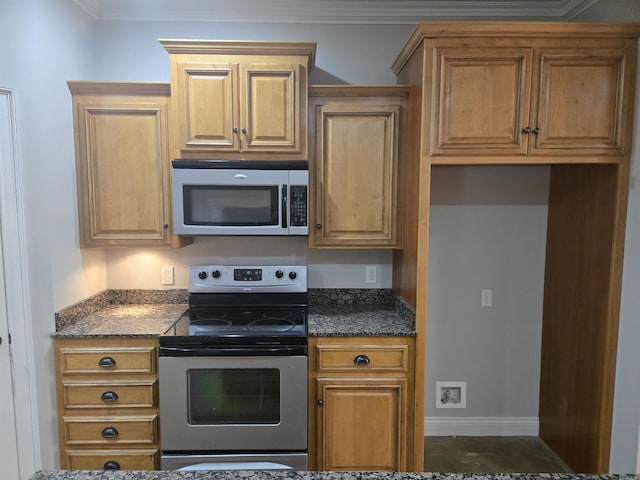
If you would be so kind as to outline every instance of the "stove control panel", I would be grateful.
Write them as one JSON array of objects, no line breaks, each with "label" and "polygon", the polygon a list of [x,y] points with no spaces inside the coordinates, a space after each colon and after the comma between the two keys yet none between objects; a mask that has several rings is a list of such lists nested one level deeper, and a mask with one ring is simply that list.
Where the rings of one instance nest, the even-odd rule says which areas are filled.
[{"label": "stove control panel", "polygon": [[189,267],[189,292],[196,293],[268,293],[307,292],[307,266],[239,266],[201,265]]}]

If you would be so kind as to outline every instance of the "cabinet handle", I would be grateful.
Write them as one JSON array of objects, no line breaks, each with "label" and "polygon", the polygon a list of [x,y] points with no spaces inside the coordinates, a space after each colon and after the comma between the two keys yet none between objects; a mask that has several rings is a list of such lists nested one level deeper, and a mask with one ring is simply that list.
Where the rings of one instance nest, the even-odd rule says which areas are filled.
[{"label": "cabinet handle", "polygon": [[118,430],[114,427],[107,427],[102,430],[101,435],[104,438],[114,438],[118,436],[119,434]]},{"label": "cabinet handle", "polygon": [[527,134],[529,134],[531,131],[530,127],[528,126],[522,129],[522,133]]},{"label": "cabinet handle", "polygon": [[233,127],[232,131],[233,131],[234,134],[237,134],[238,133],[238,129],[237,127]]},{"label": "cabinet handle", "polygon": [[106,356],[108,357],[102,357],[99,361],[99,366],[104,368],[113,367],[116,365],[116,361],[111,357]]},{"label": "cabinet handle", "polygon": [[244,126],[241,130],[244,135],[246,136],[247,134],[247,130]]},{"label": "cabinet handle", "polygon": [[540,129],[537,127],[533,129],[533,133],[536,135],[538,135],[540,133]]},{"label": "cabinet handle", "polygon": [[322,226],[319,222],[317,225],[316,223],[316,229],[319,230],[323,227]]},{"label": "cabinet handle", "polygon": [[357,355],[354,359],[354,364],[357,365],[369,365],[370,363],[370,359],[365,355]]},{"label": "cabinet handle", "polygon": [[120,469],[120,465],[117,461],[111,460],[105,463],[103,467],[105,471],[106,470],[110,470],[113,471],[118,470]]},{"label": "cabinet handle", "polygon": [[164,223],[163,226],[164,229],[166,229],[170,226],[166,223]]},{"label": "cabinet handle", "polygon": [[324,405],[323,404],[323,400],[322,399],[318,399],[320,400],[317,400],[317,404],[320,406]]},{"label": "cabinet handle", "polygon": [[112,402],[118,400],[118,396],[116,392],[112,391],[105,391],[101,396],[101,400],[104,402]]}]

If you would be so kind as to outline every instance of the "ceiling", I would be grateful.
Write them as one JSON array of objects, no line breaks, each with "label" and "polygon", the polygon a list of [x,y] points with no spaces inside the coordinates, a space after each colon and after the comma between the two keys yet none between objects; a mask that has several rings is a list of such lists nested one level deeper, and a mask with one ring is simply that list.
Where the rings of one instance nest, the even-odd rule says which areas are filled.
[{"label": "ceiling", "polygon": [[419,21],[440,20],[546,20],[569,21],[600,0],[73,0],[94,18],[100,20],[173,21],[198,21],[244,23],[291,23],[386,24],[414,24]]}]

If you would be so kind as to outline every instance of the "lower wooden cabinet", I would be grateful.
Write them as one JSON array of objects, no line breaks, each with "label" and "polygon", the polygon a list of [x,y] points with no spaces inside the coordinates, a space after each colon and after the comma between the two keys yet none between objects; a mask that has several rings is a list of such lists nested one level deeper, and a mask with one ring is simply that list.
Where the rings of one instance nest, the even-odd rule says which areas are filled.
[{"label": "lower wooden cabinet", "polygon": [[319,337],[310,339],[309,363],[310,367],[309,384],[309,457],[310,469],[331,471],[405,471],[414,469],[409,455],[412,429],[410,420],[413,395],[413,383],[414,338],[404,337]]},{"label": "lower wooden cabinet", "polygon": [[159,451],[157,348],[157,340],[153,338],[119,338],[113,339],[94,338],[90,339],[54,339],[56,370],[60,456],[61,469],[78,470],[153,470],[159,468]]}]

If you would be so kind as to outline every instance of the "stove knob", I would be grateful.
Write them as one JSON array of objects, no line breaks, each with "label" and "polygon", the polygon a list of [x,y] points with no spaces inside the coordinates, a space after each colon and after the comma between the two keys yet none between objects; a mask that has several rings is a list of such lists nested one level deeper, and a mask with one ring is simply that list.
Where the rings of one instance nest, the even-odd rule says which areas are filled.
[{"label": "stove knob", "polygon": [[208,275],[207,274],[205,271],[202,271],[198,273],[198,277],[202,280],[206,279]]},{"label": "stove knob", "polygon": [[294,271],[293,271],[289,273],[289,277],[292,281],[293,280],[297,278],[297,273]]},{"label": "stove knob", "polygon": [[217,279],[218,278],[221,276],[221,272],[219,270],[216,270],[212,271],[212,277]]},{"label": "stove knob", "polygon": [[275,276],[280,279],[281,278],[284,276],[284,272],[282,270],[278,270],[275,272]]}]

